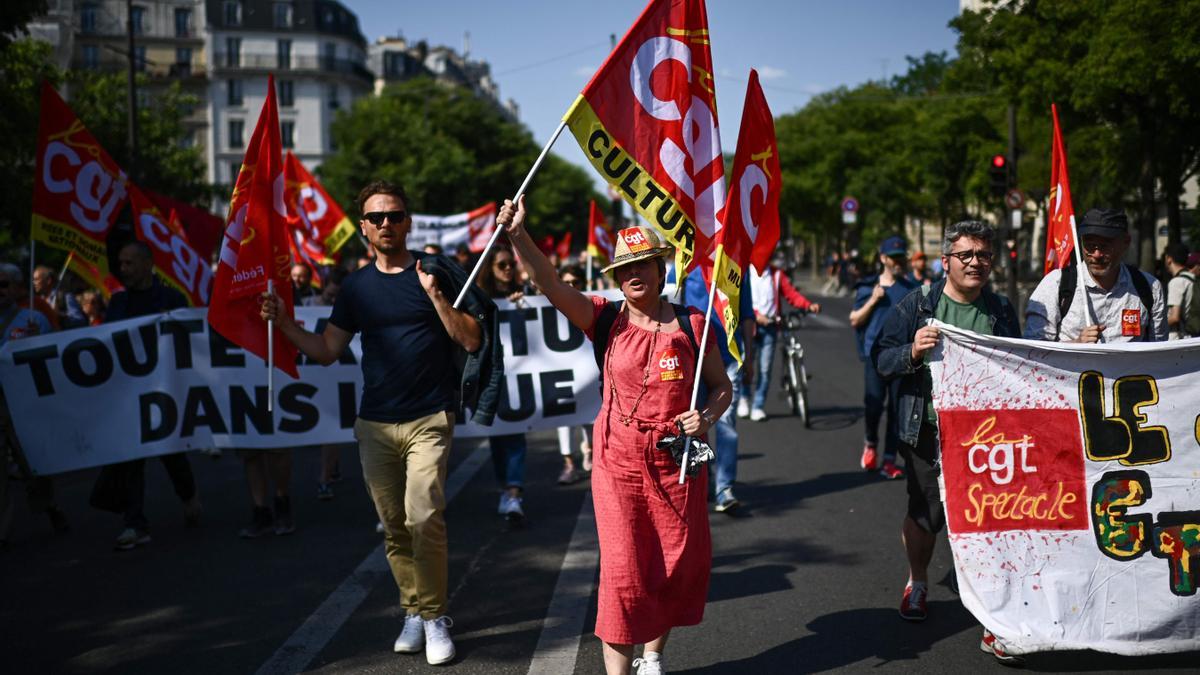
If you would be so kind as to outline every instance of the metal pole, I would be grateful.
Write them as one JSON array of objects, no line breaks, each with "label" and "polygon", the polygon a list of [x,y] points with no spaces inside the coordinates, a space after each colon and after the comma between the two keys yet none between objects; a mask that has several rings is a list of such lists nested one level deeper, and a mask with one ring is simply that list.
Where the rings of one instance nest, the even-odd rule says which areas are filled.
[{"label": "metal pole", "polygon": [[[555,142],[566,126],[566,116],[560,124],[544,147],[522,183],[512,201],[516,203],[525,192],[529,184]],[[488,253],[504,229],[500,227],[495,227],[494,231],[479,259],[469,275],[459,295],[452,306],[458,309],[479,271]]]},{"label": "metal pole", "polygon": [[[267,336],[268,340],[267,351],[267,362],[268,376],[267,380],[268,392],[268,399],[267,406],[268,412],[273,412],[274,390],[273,384],[274,362],[274,347],[273,338],[274,320],[267,320]],[[268,295],[274,295],[274,286],[273,279],[268,279],[267,284]]]},{"label": "metal pole", "polygon": [[[716,287],[717,267],[718,263],[714,265],[705,317],[705,321],[700,344],[700,352],[698,356],[689,410],[696,409],[699,389],[702,373],[702,365],[706,351]],[[679,484],[684,484],[686,477],[686,472],[689,456],[691,436],[684,436],[684,453],[682,459],[679,480]],[[720,261],[723,253],[723,245],[718,245],[715,261]],[[681,283],[678,293],[682,294],[683,288]],[[700,270],[695,273],[704,273]]]},{"label": "metal pole", "polygon": [[138,153],[137,104],[136,81],[136,63],[133,12],[133,0],[126,0],[127,21],[128,73],[128,98],[127,102],[128,122],[127,132],[128,136],[129,154],[127,166],[130,177],[134,178],[138,177],[137,161]]},{"label": "metal pole", "polygon": [[[1015,105],[1010,103],[1007,109],[1008,140],[1007,166],[1009,173],[1009,180],[1008,187],[1013,189],[1017,184],[1017,143],[1016,110]],[[1017,265],[1013,263],[1010,251],[1006,251],[1006,264],[1008,269],[1007,290],[1008,297],[1015,306],[1019,306],[1017,279],[1018,273]],[[1012,241],[1012,250],[1016,250],[1019,231],[1012,228],[1010,214],[1005,210],[1004,214],[1006,222],[1004,228],[1008,235],[1005,239],[1006,243]]]}]

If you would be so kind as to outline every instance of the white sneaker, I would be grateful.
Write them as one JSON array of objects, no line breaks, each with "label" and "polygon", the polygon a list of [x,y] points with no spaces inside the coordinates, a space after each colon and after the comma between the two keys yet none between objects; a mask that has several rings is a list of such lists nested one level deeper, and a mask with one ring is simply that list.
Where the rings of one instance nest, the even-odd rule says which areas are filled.
[{"label": "white sneaker", "polygon": [[506,492],[501,496],[498,510],[499,514],[510,520],[519,520],[524,518],[524,514],[522,506],[522,498],[510,494]]},{"label": "white sneaker", "polygon": [[425,646],[427,661],[430,665],[439,665],[451,661],[455,656],[455,648],[448,631],[453,625],[452,619],[446,615],[433,620],[424,620]]},{"label": "white sneaker", "polygon": [[750,413],[750,420],[756,422],[765,420],[767,416],[764,410],[760,408],[754,408]]},{"label": "white sneaker", "polygon": [[740,418],[745,418],[751,415],[749,402],[743,398],[738,401],[736,415]]},{"label": "white sneaker", "polygon": [[663,675],[664,672],[661,661],[657,660],[652,661],[642,658],[636,658],[633,662],[633,667],[636,668],[636,675]]},{"label": "white sneaker", "polygon": [[394,653],[418,653],[424,648],[426,641],[424,623],[419,614],[406,614],[402,631],[395,641],[394,646]]}]

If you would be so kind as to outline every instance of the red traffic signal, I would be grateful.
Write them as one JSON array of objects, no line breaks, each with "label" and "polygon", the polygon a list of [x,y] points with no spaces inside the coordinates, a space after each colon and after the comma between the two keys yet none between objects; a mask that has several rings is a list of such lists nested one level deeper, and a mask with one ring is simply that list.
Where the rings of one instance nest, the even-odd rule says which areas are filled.
[{"label": "red traffic signal", "polygon": [[1005,167],[1007,161],[1005,156],[1001,154],[997,154],[992,156],[991,162],[992,166],[998,169],[1001,169]]}]

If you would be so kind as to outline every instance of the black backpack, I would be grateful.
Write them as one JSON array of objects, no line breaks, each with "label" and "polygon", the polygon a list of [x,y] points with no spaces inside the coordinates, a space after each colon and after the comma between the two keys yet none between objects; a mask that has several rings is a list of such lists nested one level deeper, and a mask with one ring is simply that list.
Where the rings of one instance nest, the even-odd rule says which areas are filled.
[{"label": "black backpack", "polygon": [[[1072,304],[1077,286],[1079,276],[1076,264],[1072,262],[1063,268],[1059,283],[1058,303],[1059,311],[1059,322],[1066,315]],[[1151,287],[1141,270],[1135,266],[1128,264],[1124,264],[1137,294],[1148,315],[1153,312],[1153,297]],[[1140,340],[1145,341],[1154,341],[1154,318],[1150,316],[1151,329],[1142,334]]]},{"label": "black backpack", "polygon": [[1191,295],[1190,303],[1187,308],[1182,308],[1185,315],[1183,321],[1183,330],[1188,336],[1195,337],[1200,336],[1200,282],[1190,271],[1183,271],[1178,275],[1190,281],[1192,294]]},{"label": "black backpack", "polygon": [[[605,353],[612,327],[622,308],[624,300],[607,304],[601,311],[596,320],[593,343],[594,358],[600,373],[600,381],[603,382]],[[687,336],[695,352],[699,355],[699,347],[690,318],[690,310],[683,305],[671,303],[682,332]]]}]

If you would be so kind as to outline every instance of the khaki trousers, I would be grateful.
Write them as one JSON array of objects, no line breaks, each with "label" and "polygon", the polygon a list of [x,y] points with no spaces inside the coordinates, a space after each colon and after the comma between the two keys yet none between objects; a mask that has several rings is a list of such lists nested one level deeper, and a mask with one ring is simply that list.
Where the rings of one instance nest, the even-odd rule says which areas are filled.
[{"label": "khaki trousers", "polygon": [[446,503],[444,488],[454,424],[454,413],[439,412],[405,423],[382,423],[358,419],[354,428],[367,487],[384,528],[386,556],[400,594],[400,605],[410,614],[418,613],[426,620],[445,615],[448,589],[448,549],[444,512]]}]

